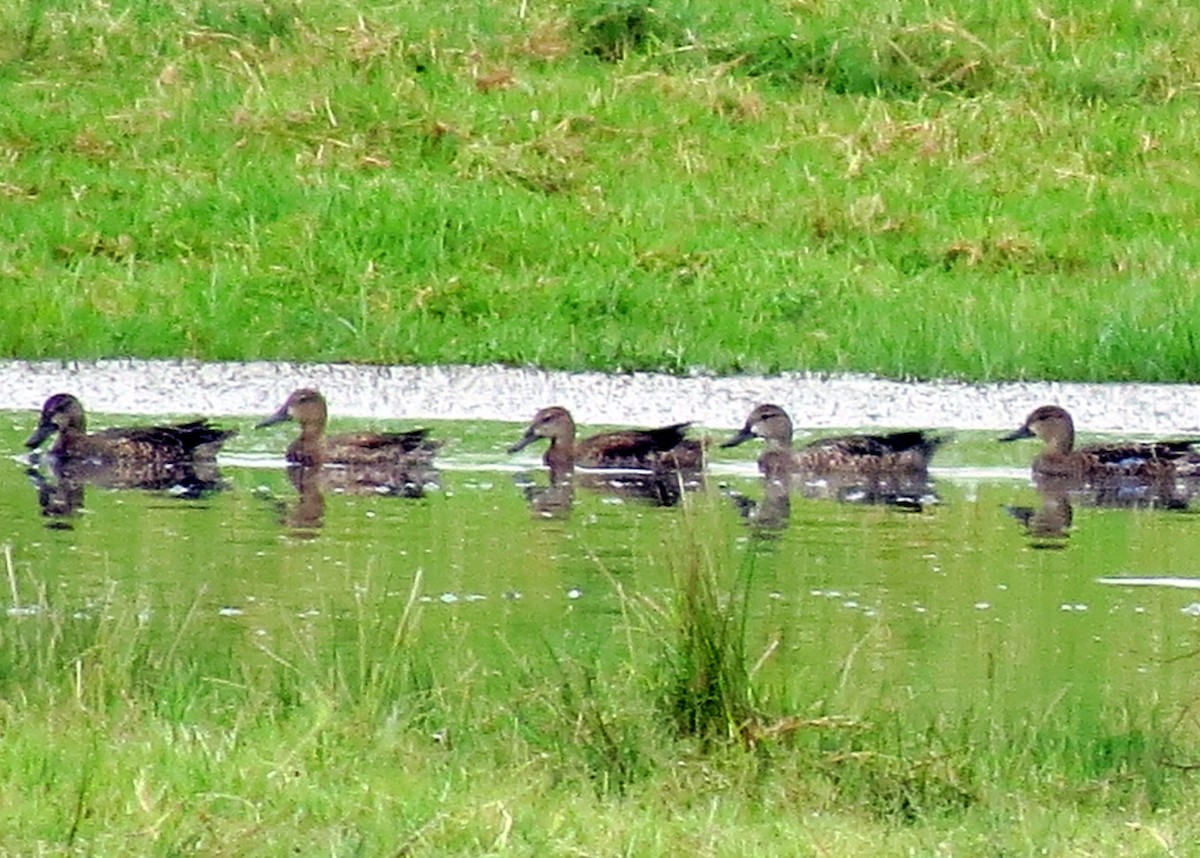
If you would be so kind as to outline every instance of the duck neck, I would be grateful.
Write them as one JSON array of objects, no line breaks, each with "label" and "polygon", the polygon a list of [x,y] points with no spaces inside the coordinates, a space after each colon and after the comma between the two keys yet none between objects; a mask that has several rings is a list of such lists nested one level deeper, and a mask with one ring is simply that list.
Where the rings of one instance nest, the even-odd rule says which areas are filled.
[{"label": "duck neck", "polygon": [[300,434],[289,447],[287,457],[289,461],[311,466],[319,466],[323,463],[324,455],[324,422],[302,422],[300,426]]},{"label": "duck neck", "polygon": [[550,443],[543,457],[543,462],[554,472],[570,471],[574,467],[575,456],[574,441],[573,437],[557,437],[550,438]]},{"label": "duck neck", "polygon": [[1046,437],[1043,455],[1048,455],[1055,456],[1068,454],[1072,452],[1074,443],[1074,433],[1072,428],[1066,427],[1063,431],[1057,432]]},{"label": "duck neck", "polygon": [[57,438],[51,449],[51,453],[58,456],[73,455],[86,455],[89,440],[85,429],[75,425],[68,425],[59,429]]}]

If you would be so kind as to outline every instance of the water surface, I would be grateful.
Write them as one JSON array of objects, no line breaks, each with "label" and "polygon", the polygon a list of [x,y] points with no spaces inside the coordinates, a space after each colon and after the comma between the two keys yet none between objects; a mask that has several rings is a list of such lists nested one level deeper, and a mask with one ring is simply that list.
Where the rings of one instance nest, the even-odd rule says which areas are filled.
[{"label": "water surface", "polygon": [[752,449],[721,460],[700,486],[664,494],[633,482],[614,492],[577,485],[569,496],[556,495],[533,454],[512,459],[502,451],[520,434],[515,424],[438,422],[432,429],[449,443],[438,477],[416,498],[322,487],[317,504],[294,486],[278,457],[291,429],[241,435],[222,462],[223,490],[196,496],[85,485],[81,508],[69,515],[45,515],[20,454],[33,417],[25,412],[0,414],[0,541],[11,545],[12,568],[0,622],[13,635],[35,630],[45,605],[80,621],[132,607],[148,618],[167,616],[201,630],[203,645],[250,657],[287,658],[303,645],[307,624],[343,621],[350,636],[364,599],[401,611],[415,591],[425,638],[441,646],[473,649],[481,665],[501,676],[557,651],[616,665],[639,624],[629,606],[670,603],[673,572],[698,542],[719,561],[731,588],[738,572],[750,575],[754,649],[776,646],[763,674],[848,708],[888,700],[932,712],[979,706],[1104,706],[1135,698],[1180,707],[1192,698],[1200,595],[1182,586],[1122,585],[1120,577],[1187,582],[1200,578],[1200,520],[1188,509],[1071,507],[1069,529],[1053,533],[1058,510],[1032,488],[1024,474],[1032,450],[964,432],[939,460],[932,496],[898,506],[843,503],[794,493],[782,504],[755,474]]}]

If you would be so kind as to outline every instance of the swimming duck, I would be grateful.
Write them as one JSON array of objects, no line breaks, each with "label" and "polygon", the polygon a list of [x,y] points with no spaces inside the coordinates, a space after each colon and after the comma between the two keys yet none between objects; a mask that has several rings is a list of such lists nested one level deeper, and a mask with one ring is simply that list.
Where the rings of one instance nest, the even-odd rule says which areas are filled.
[{"label": "swimming duck", "polygon": [[564,407],[554,406],[539,410],[520,440],[508,450],[514,454],[541,438],[549,438],[550,444],[542,459],[553,473],[566,473],[576,465],[587,468],[620,468],[657,470],[696,469],[703,467],[703,445],[698,441],[684,438],[689,423],[680,423],[653,429],[622,430],[597,434],[576,442],[576,426],[569,412]]},{"label": "swimming duck", "polygon": [[300,434],[286,449],[287,462],[309,466],[328,464],[381,467],[386,466],[404,467],[429,464],[442,443],[427,439],[428,430],[420,429],[397,433],[365,432],[326,436],[327,404],[321,393],[311,387],[294,390],[278,411],[258,423],[256,428],[262,428],[292,419],[300,424]]},{"label": "swimming duck", "polygon": [[929,459],[946,438],[921,430],[905,431],[879,435],[849,435],[818,439],[798,450],[792,448],[793,424],[786,411],[778,405],[764,404],[753,409],[742,429],[732,438],[720,445],[725,448],[736,446],[754,437],[762,437],[766,442],[766,448],[758,459],[760,470],[770,478],[798,472],[871,474],[924,472],[927,468]]},{"label": "swimming duck", "polygon": [[1074,444],[1075,431],[1072,418],[1066,410],[1056,405],[1044,405],[1032,411],[1020,428],[998,440],[1007,442],[1025,438],[1038,437],[1044,441],[1044,448],[1033,460],[1032,469],[1035,475],[1084,479],[1112,477],[1168,478],[1178,475],[1193,474],[1200,465],[1200,454],[1196,449],[1197,441],[1193,440],[1091,444],[1075,449]]},{"label": "swimming duck", "polygon": [[133,463],[160,464],[181,463],[197,460],[213,459],[222,443],[236,434],[236,430],[221,429],[204,420],[173,425],[111,428],[88,434],[86,430],[86,416],[80,401],[70,394],[60,393],[48,398],[43,406],[37,428],[25,443],[28,448],[36,449],[57,431],[58,436],[49,453],[59,459],[85,459],[104,464]]}]

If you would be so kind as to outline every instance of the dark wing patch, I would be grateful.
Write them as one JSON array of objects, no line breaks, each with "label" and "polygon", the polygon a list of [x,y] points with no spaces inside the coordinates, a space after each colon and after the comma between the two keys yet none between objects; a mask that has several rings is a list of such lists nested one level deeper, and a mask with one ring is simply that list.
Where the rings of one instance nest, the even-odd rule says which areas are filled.
[{"label": "dark wing patch", "polygon": [[683,442],[687,428],[691,425],[689,421],[644,431],[652,438],[656,449],[662,451],[670,450]]},{"label": "dark wing patch", "polygon": [[684,439],[684,432],[690,423],[681,423],[648,430],[625,430],[600,434],[586,439],[579,444],[577,455],[581,464],[623,467],[645,467],[655,464],[660,455],[678,446]]},{"label": "dark wing patch", "polygon": [[343,436],[347,441],[365,449],[376,449],[395,448],[402,452],[412,452],[422,448],[429,430],[425,429],[417,429],[404,432],[392,433],[366,433],[350,436]]}]

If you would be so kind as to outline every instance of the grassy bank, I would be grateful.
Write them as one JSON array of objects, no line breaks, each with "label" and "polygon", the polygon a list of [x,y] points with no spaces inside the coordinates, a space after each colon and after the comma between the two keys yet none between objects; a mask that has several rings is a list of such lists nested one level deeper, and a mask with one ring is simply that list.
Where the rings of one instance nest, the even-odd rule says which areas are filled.
[{"label": "grassy bank", "polygon": [[0,9],[0,278],[0,354],[8,356],[176,356],[410,362],[507,362],[559,368],[868,371],[894,376],[1194,380],[1200,363],[1193,321],[1200,317],[1198,212],[1200,11],[1185,1],[979,4],[714,2],[390,3],[117,0],[104,4],[19,0]]},{"label": "grassy bank", "polygon": [[[670,570],[670,590],[626,592],[617,578],[607,579],[620,598],[608,633],[596,638],[557,633],[518,635],[502,623],[488,631],[424,606],[422,576],[387,578],[386,565],[349,571],[354,596],[338,594],[314,611],[219,620],[199,589],[191,602],[163,601],[150,585],[133,597],[115,580],[81,606],[71,587],[49,581],[15,548],[8,569],[12,605],[0,646],[1,829],[11,854],[178,855],[703,855],[1184,855],[1200,833],[1193,764],[1200,742],[1189,711],[1117,688],[1082,695],[1068,682],[1026,701],[982,695],[972,701],[922,700],[908,683],[882,677],[857,648],[829,650],[804,681],[779,664],[791,633],[761,622],[764,594],[755,552],[739,547],[701,499],[643,562]],[[303,563],[292,565],[291,588],[302,584]]]}]

